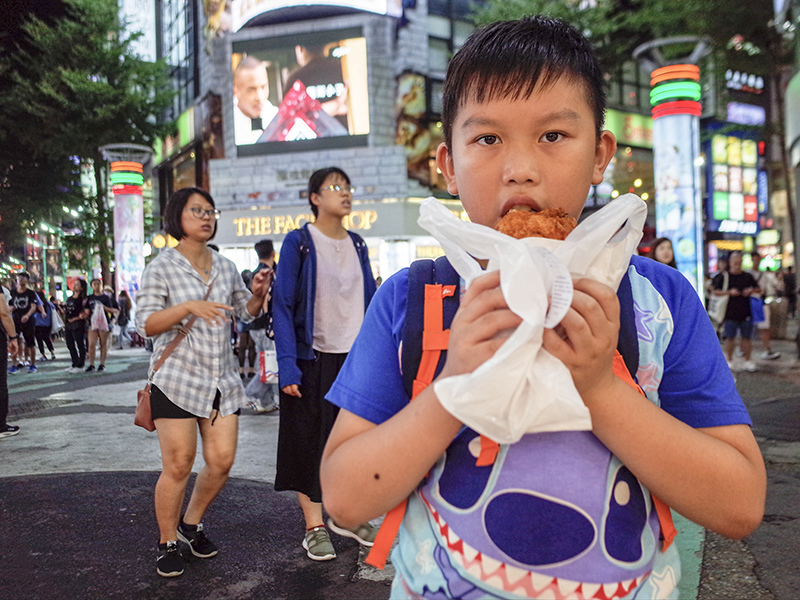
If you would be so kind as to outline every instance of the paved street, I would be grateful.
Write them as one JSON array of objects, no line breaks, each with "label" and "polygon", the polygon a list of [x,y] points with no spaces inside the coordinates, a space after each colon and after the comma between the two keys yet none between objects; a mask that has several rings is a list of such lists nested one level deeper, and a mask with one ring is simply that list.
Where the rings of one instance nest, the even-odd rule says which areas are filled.
[{"label": "paved street", "polygon": [[[208,561],[193,560],[182,577],[170,581],[156,576],[154,565],[157,535],[151,497],[160,466],[157,437],[131,425],[136,392],[144,380],[149,354],[139,348],[112,352],[106,374],[67,374],[66,348],[60,343],[56,349],[59,360],[40,364],[40,373],[10,375],[11,409],[9,421],[22,427],[21,435],[0,441],[0,521],[4,533],[0,551],[0,598],[85,600],[112,598],[211,598],[220,599],[271,598],[387,598],[390,575],[363,565],[364,555],[354,541],[335,538],[338,558],[325,564],[309,561],[301,547],[302,529],[300,512],[292,494],[273,492],[278,414],[259,415],[244,409],[241,420],[239,450],[229,483],[204,519],[209,532],[221,548],[220,555]],[[759,362],[760,372],[738,374],[737,383],[753,416],[756,432],[769,468],[769,493],[764,524],[745,541],[725,540],[678,519],[679,539],[685,560],[681,597],[714,600],[731,598],[792,599],[800,583],[796,566],[800,541],[797,517],[800,513],[800,376],[793,342],[777,341],[780,360]]]}]

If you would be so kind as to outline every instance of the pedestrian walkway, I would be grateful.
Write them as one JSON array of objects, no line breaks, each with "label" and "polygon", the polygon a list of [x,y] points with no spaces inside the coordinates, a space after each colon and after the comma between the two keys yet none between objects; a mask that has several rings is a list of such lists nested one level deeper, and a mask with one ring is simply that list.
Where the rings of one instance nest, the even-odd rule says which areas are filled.
[{"label": "pedestrian walkway", "polygon": [[[257,414],[247,408],[242,411],[238,452],[229,483],[204,519],[209,534],[221,548],[218,556],[210,560],[191,559],[183,576],[168,581],[155,574],[157,532],[153,506],[153,490],[161,467],[157,436],[132,425],[136,393],[143,384],[149,355],[140,348],[112,352],[106,374],[65,374],[66,360],[44,363],[38,373],[13,375],[9,380],[12,392],[11,421],[23,428],[20,435],[0,441],[0,511],[4,543],[0,544],[0,598],[83,600],[145,598],[212,598],[221,600],[247,598],[388,598],[391,567],[382,573],[364,564],[365,554],[353,540],[332,536],[339,558],[325,563],[310,562],[302,548],[302,517],[293,494],[273,491],[279,413]],[[680,599],[697,599],[702,572],[725,573],[719,578],[740,594],[700,595],[699,600],[733,597],[762,597],[751,594],[752,572],[708,563],[717,556],[704,551],[706,531],[676,515],[677,541],[683,560]],[[773,406],[789,381],[800,389],[800,369],[793,340],[775,340],[781,358],[771,361],[756,360],[760,372],[738,374],[740,391],[767,400],[748,404],[752,414],[760,416],[761,406]],[[760,438],[766,456],[774,460],[787,449]],[[800,439],[795,423],[787,419],[787,440]],[[197,456],[195,472],[203,465],[202,456]],[[757,395],[749,387],[758,386]]]},{"label": "pedestrian walkway", "polygon": [[[247,409],[242,410],[237,457],[228,483],[204,519],[207,531],[221,549],[218,556],[207,560],[191,559],[183,576],[168,581],[155,573],[157,533],[152,495],[161,465],[157,435],[132,425],[136,393],[143,385],[148,357],[141,349],[131,349],[125,357],[120,353],[108,361],[109,372],[138,362],[141,375],[134,381],[110,384],[111,374],[65,374],[63,365],[51,364],[35,374],[13,375],[12,390],[29,395],[37,385],[46,396],[12,407],[18,414],[9,420],[23,428],[20,435],[2,440],[0,449],[0,518],[4,540],[0,547],[0,598],[82,600],[122,598],[229,599],[252,598],[387,598],[392,571],[380,572],[364,564],[365,555],[355,541],[331,535],[339,557],[326,563],[311,562],[302,548],[303,520],[294,493],[278,493],[273,490],[279,413],[257,414]],[[197,457],[194,473],[203,466],[202,456]],[[73,391],[74,385],[88,386]]]}]

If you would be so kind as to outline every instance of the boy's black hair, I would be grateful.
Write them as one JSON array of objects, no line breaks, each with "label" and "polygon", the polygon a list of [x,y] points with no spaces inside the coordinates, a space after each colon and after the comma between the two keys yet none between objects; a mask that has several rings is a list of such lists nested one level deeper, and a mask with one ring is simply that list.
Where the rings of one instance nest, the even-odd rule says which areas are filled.
[{"label": "boy's black hair", "polygon": [[312,194],[319,193],[322,185],[327,177],[332,174],[337,174],[344,178],[348,185],[351,184],[350,178],[348,176],[343,170],[337,167],[327,167],[316,171],[310,176],[308,186],[308,200],[315,218],[318,216],[318,208],[313,202],[311,198]]},{"label": "boy's black hair", "polygon": [[30,280],[30,275],[27,271],[23,271],[16,274],[17,277],[23,277],[29,280]]},{"label": "boy's black hair", "polygon": [[[198,194],[202,196],[215,208],[215,204],[211,196],[207,191],[197,187],[187,187],[175,191],[169,199],[165,208],[164,214],[162,218],[163,227],[167,234],[179,241],[186,236],[181,224],[182,215],[184,208],[190,197],[194,194]],[[209,239],[213,239],[217,231],[217,221],[213,219],[214,229],[212,235]]]},{"label": "boy's black hair", "polygon": [[274,246],[272,240],[266,239],[262,239],[253,246],[258,256],[259,260],[267,260],[271,258],[274,252]]},{"label": "boy's black hair", "polygon": [[469,98],[479,103],[498,98],[524,99],[530,96],[538,85],[547,87],[561,77],[582,83],[586,91],[586,99],[595,117],[598,143],[604,123],[606,102],[604,75],[593,46],[576,28],[555,18],[537,15],[513,21],[498,21],[475,30],[449,63],[444,83],[442,121],[447,148],[452,150],[452,128],[458,111]]}]

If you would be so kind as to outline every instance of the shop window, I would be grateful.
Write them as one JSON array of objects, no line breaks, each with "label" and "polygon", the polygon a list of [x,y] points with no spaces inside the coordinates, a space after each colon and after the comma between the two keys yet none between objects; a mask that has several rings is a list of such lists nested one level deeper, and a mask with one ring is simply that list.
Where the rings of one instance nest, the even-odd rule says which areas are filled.
[{"label": "shop window", "polygon": [[429,68],[434,72],[445,72],[451,56],[451,52],[448,39],[446,40],[430,37],[429,40]]}]

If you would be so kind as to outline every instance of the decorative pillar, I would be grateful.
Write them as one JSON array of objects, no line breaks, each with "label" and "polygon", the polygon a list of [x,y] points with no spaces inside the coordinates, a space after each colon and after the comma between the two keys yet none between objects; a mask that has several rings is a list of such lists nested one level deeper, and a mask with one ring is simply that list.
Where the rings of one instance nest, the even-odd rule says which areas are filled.
[{"label": "decorative pillar", "polygon": [[[704,270],[703,221],[700,152],[700,130],[699,119],[702,109],[701,100],[700,69],[695,63],[709,52],[710,46],[707,39],[682,37],[654,41],[638,47],[634,52],[634,58],[639,58],[645,67],[651,69],[651,84],[650,101],[652,106],[654,159],[656,227],[657,236],[670,238],[673,245],[677,267],[687,278],[702,298],[704,291]],[[667,64],[660,52],[662,45],[696,43],[694,53],[675,64]],[[650,58],[642,57],[649,52]]]},{"label": "decorative pillar", "polygon": [[100,148],[103,155],[110,163],[110,173],[109,180],[114,199],[114,238],[116,291],[126,290],[133,299],[140,286],[142,273],[144,269],[144,225],[142,188],[144,183],[143,174],[144,167],[149,161],[152,151],[148,147],[132,144],[112,144]]}]

